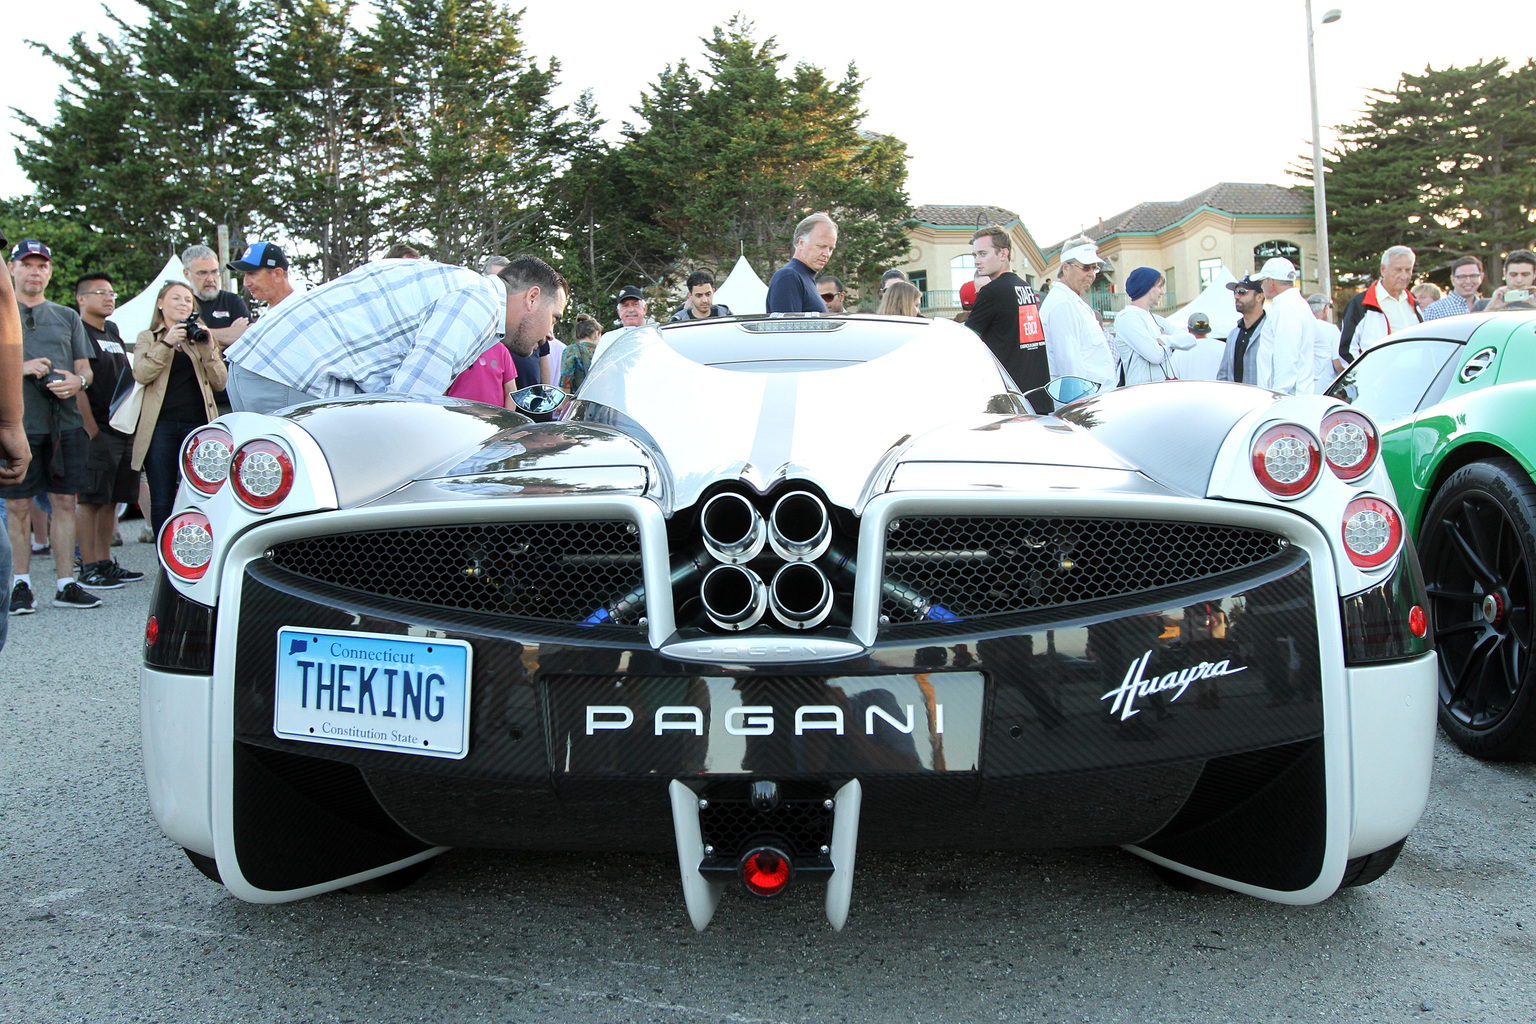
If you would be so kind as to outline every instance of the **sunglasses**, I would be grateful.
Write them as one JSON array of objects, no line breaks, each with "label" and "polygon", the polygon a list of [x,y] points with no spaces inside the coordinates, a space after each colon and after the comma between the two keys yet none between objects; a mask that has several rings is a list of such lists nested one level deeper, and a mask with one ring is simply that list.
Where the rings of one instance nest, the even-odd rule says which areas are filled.
[{"label": "sunglasses", "polygon": [[829,302],[836,298],[839,293],[835,292],[830,293],[820,293],[820,296],[823,301]]},{"label": "sunglasses", "polygon": [[1255,290],[1242,288],[1238,288],[1233,291],[1239,297],[1257,293]]}]

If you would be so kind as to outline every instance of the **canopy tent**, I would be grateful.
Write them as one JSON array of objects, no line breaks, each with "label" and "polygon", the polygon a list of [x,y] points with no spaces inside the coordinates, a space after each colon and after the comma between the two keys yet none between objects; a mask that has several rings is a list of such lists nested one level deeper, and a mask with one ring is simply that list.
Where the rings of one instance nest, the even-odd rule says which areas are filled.
[{"label": "canopy tent", "polygon": [[1209,317],[1212,328],[1212,337],[1224,339],[1240,319],[1234,307],[1233,292],[1225,286],[1238,279],[1223,266],[1218,268],[1209,285],[1192,301],[1165,318],[1178,330],[1187,330],[1187,317],[1196,312],[1203,312]]},{"label": "canopy tent", "polygon": [[729,307],[734,315],[760,315],[766,312],[767,285],[762,282],[743,255],[741,255],[729,274],[718,286],[714,294],[714,302]]},{"label": "canopy tent", "polygon": [[125,342],[132,345],[140,332],[148,330],[154,310],[155,298],[161,286],[168,280],[185,283],[186,279],[183,273],[183,265],[179,257],[173,253],[162,269],[142,292],[127,301],[118,303],[110,319],[116,324]]}]

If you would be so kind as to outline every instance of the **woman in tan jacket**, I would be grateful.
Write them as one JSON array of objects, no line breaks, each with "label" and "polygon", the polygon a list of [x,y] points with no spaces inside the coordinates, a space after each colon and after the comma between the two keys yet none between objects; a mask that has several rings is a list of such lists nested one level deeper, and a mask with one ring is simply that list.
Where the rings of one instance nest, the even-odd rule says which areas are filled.
[{"label": "woman in tan jacket", "polygon": [[145,387],[134,443],[132,465],[145,470],[151,498],[150,523],[156,535],[170,514],[178,486],[180,449],[186,436],[218,415],[213,392],[225,385],[228,373],[219,348],[203,328],[201,341],[189,338],[184,321],[198,310],[195,297],[186,283],[166,281],[157,295],[150,328],[137,336],[133,365],[135,379]]}]

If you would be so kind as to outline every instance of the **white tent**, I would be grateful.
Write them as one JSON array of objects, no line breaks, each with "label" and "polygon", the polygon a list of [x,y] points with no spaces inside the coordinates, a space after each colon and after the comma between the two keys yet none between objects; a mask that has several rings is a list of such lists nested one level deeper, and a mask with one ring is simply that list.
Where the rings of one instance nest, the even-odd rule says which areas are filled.
[{"label": "white tent", "polygon": [[767,285],[762,282],[743,255],[741,255],[731,271],[714,292],[714,302],[729,307],[734,315],[760,315],[766,312]]},{"label": "white tent", "polygon": [[116,325],[125,342],[131,346],[139,333],[148,329],[154,310],[155,297],[163,283],[168,280],[186,282],[180,257],[173,254],[159,273],[152,280],[145,290],[126,302],[119,302],[110,318]]},{"label": "white tent", "polygon": [[1229,332],[1238,322],[1239,318],[1234,305],[1233,292],[1225,285],[1238,279],[1222,265],[1216,272],[1210,284],[1191,302],[1178,308],[1174,314],[1164,316],[1171,325],[1180,330],[1187,330],[1187,321],[1190,314],[1202,311],[1210,318],[1213,338],[1225,338]]}]

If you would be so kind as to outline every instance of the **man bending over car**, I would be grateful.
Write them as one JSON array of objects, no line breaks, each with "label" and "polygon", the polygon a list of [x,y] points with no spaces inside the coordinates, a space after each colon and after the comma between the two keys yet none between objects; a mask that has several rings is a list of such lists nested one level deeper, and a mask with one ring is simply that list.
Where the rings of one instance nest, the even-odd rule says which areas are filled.
[{"label": "man bending over car", "polygon": [[492,277],[427,260],[387,260],[368,264],[313,291],[291,298],[257,322],[225,354],[232,364],[228,388],[235,410],[269,412],[300,402],[381,391],[437,397],[492,344],[502,339],[514,355],[530,355],[552,332],[565,307],[568,289],[561,275],[540,258],[522,254]]}]

